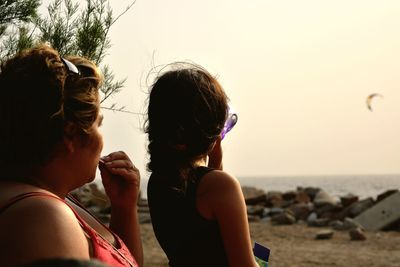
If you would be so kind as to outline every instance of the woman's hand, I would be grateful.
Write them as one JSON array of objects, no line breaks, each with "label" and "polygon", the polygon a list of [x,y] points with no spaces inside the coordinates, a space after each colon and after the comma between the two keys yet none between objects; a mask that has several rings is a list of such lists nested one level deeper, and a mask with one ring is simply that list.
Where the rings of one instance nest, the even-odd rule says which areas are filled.
[{"label": "woman's hand", "polygon": [[222,158],[223,158],[223,154],[221,144],[222,139],[219,135],[216,140],[213,147],[209,153],[208,154],[209,159],[208,162],[208,167],[216,169],[221,170],[223,169]]},{"label": "woman's hand", "polygon": [[142,247],[139,222],[138,221],[137,206],[138,196],[140,189],[140,175],[139,171],[124,152],[120,151],[118,152],[114,152],[106,156],[101,158],[99,165],[103,184],[111,203],[111,214],[110,227],[125,243],[140,266],[143,266],[143,251]]},{"label": "woman's hand", "polygon": [[113,207],[136,206],[140,189],[140,172],[134,165],[129,158],[122,150],[118,152],[114,152],[100,159],[99,166],[103,185]]}]

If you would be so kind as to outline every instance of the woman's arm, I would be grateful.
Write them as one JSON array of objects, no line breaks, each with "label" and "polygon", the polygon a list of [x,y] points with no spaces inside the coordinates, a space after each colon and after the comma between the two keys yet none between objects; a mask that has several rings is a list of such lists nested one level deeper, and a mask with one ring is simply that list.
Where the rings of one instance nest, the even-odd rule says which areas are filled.
[{"label": "woman's arm", "polygon": [[205,175],[200,183],[198,191],[198,208],[201,215],[208,219],[215,219],[219,225],[224,245],[229,262],[229,266],[234,267],[258,267],[253,255],[245,202],[240,184],[235,178],[224,172],[220,171],[212,171]]},{"label": "woman's arm", "polygon": [[129,249],[139,265],[139,266],[143,266],[143,253],[137,209],[137,204],[140,187],[140,174],[138,170],[133,164],[127,155],[123,151],[114,152],[105,157],[101,158],[103,163],[99,165],[105,191],[110,199],[111,205],[111,215],[110,228],[122,239]]}]

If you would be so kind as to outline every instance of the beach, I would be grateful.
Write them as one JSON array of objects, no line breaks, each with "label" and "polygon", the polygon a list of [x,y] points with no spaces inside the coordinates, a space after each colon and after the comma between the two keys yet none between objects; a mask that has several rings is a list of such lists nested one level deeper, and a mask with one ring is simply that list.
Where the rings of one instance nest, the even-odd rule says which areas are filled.
[{"label": "beach", "polygon": [[[257,242],[271,249],[269,266],[278,267],[314,267],[318,266],[357,267],[372,266],[391,267],[400,266],[400,220],[398,219],[381,227],[379,231],[363,229],[357,216],[384,203],[393,207],[393,215],[397,214],[397,210],[400,192],[396,189],[389,190],[382,192],[373,198],[361,199],[354,195],[343,196],[338,200],[322,189],[311,187],[304,188],[298,187],[297,191],[276,192],[266,192],[262,189],[251,187],[242,187],[243,192],[246,203],[252,242]],[[140,198],[138,204],[139,216],[145,261],[145,267],[168,267],[168,260],[159,245],[153,232],[147,199]],[[110,217],[109,211],[110,203],[104,202],[107,196],[94,184],[90,184],[76,192],[75,197],[101,220],[107,224]],[[371,216],[366,222],[379,222],[378,218]]]},{"label": "beach", "polygon": [[[283,225],[272,225],[271,223],[255,222],[251,222],[250,227],[252,242],[256,241],[270,248],[271,250],[269,266],[274,267],[312,267],[316,266],[359,267],[371,266],[378,267],[396,267],[400,266],[400,232],[392,231],[366,232],[367,240],[361,241],[351,241],[347,231],[334,231],[333,237],[328,240],[315,240],[316,233],[324,229],[332,229],[328,228],[309,227],[305,224]],[[164,267],[168,266],[166,257],[159,245],[154,235],[151,223],[141,224],[141,230],[145,260],[145,267]]]}]

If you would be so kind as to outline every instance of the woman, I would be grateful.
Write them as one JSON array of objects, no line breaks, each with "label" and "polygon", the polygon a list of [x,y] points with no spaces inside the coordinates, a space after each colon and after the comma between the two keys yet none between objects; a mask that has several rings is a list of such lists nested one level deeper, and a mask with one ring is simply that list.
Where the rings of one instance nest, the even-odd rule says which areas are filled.
[{"label": "woman", "polygon": [[[96,259],[113,266],[141,266],[143,259],[136,206],[140,180],[140,174],[124,152],[114,152],[100,159],[103,143],[102,136],[99,130],[103,118],[99,111],[99,94],[98,90],[102,80],[99,70],[92,62],[80,57],[61,58],[57,52],[48,46],[43,45],[22,52],[0,65],[0,119],[2,126],[0,133],[0,165],[2,172],[0,180],[0,256],[3,266],[16,266],[42,259],[57,258]],[[69,197],[69,192],[93,180],[99,161],[102,181],[112,206],[110,229],[103,225],[80,206],[78,202]]]},{"label": "woman", "polygon": [[228,114],[227,97],[217,80],[201,67],[189,65],[175,65],[176,69],[166,72],[156,79],[150,93],[146,126],[149,142],[148,149],[150,156],[148,167],[152,173],[148,185],[148,199],[153,226],[157,239],[168,257],[170,266],[176,267],[185,266],[240,266],[253,267],[257,266],[252,251],[245,204],[240,185],[236,179],[222,170],[221,134]]}]

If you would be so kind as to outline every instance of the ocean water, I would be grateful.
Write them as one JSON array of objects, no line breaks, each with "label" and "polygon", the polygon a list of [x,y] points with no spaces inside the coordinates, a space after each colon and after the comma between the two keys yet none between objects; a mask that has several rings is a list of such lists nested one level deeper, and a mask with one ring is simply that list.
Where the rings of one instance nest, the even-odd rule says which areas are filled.
[{"label": "ocean water", "polygon": [[[376,198],[380,194],[390,189],[400,189],[400,175],[351,175],[329,176],[293,176],[271,177],[237,177],[242,186],[251,186],[262,189],[267,192],[270,191],[279,191],[283,192],[291,190],[296,190],[298,186],[305,187],[309,186],[314,187],[319,187],[335,197],[343,196],[350,193],[356,195],[361,199],[368,197]],[[142,179],[141,184],[142,196],[146,198],[147,179]]]},{"label": "ocean water", "polygon": [[362,199],[367,197],[371,197],[375,198],[380,194],[390,189],[400,189],[400,175],[341,175],[339,176],[308,176],[276,177],[244,177],[238,178],[242,186],[254,186],[265,191],[271,191],[275,190],[284,192],[290,190],[296,190],[297,187],[306,187],[308,186],[321,188],[336,198],[350,193],[358,196]]}]

